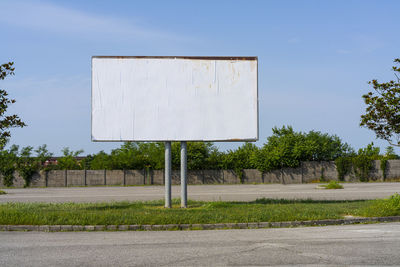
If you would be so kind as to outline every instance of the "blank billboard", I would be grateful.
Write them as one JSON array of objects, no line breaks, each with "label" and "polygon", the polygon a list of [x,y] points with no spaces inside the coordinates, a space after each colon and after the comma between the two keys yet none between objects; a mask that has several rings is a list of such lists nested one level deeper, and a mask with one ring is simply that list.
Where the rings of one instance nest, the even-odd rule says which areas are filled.
[{"label": "blank billboard", "polygon": [[254,141],[258,140],[258,63],[256,57],[120,57],[96,56],[92,59],[92,141]]}]

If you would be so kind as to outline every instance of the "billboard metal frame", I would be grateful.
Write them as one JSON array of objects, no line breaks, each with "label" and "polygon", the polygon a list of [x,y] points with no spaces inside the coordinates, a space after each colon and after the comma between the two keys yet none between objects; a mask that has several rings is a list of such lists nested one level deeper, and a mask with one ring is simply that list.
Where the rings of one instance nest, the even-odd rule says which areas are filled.
[{"label": "billboard metal frame", "polygon": [[[256,61],[257,65],[256,79],[256,111],[257,133],[255,139],[243,139],[221,140],[208,140],[206,141],[223,142],[230,142],[257,141],[259,137],[259,110],[258,87],[258,57],[246,57],[218,56],[214,57],[208,56],[92,56],[91,73],[92,77],[91,82],[91,102],[93,106],[93,59],[98,58],[125,59],[178,59],[201,60],[232,60],[237,61],[241,60],[248,61]],[[139,142],[141,141],[146,142],[165,141],[165,208],[172,208],[171,185],[171,141],[180,141],[178,140],[102,140],[93,140],[93,134],[92,136],[92,141],[97,142],[117,142],[132,141]],[[181,141],[181,150],[180,148],[181,156],[181,207],[186,209],[187,205],[187,146],[186,141]],[[93,129],[93,107],[91,109],[91,129]],[[205,141],[203,140],[189,140],[192,141]]]},{"label": "billboard metal frame", "polygon": [[[203,142],[203,141],[210,142],[253,142],[259,140],[259,108],[258,77],[258,56],[245,56],[241,57],[237,56],[92,56],[92,63],[94,58],[113,59],[178,59],[201,60],[225,60],[241,61],[239,60],[248,61],[256,61],[257,65],[257,79],[256,84],[257,88],[256,93],[256,112],[257,132],[255,138],[245,139],[239,139],[235,138],[222,140],[220,139],[213,140],[209,139],[206,140],[198,139],[185,140],[194,142],[198,141]],[[91,134],[91,140],[94,142],[133,142],[131,141],[140,142],[167,142],[165,141],[179,142],[183,140],[174,140],[156,139],[152,140],[144,139],[146,140],[141,139],[129,140],[130,139],[116,140],[95,140]],[[93,104],[93,81],[91,78],[91,107]],[[91,130],[93,127],[93,108],[91,108]],[[93,78],[93,62],[91,65],[91,75]]]}]

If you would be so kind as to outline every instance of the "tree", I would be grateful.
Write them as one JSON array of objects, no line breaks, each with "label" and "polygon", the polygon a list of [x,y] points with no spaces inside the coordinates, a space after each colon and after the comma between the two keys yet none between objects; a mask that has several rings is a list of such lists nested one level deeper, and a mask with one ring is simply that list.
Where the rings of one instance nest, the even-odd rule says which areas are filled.
[{"label": "tree", "polygon": [[393,147],[392,146],[388,146],[387,148],[386,146],[384,157],[386,157],[388,159],[399,159],[399,157],[395,152]]},{"label": "tree", "polygon": [[84,169],[90,169],[99,170],[104,169],[108,170],[112,169],[112,163],[111,156],[104,152],[105,151],[101,151],[96,154],[92,156],[93,155],[87,155],[85,159],[82,162]]},{"label": "tree", "polygon": [[[164,144],[161,142],[140,142],[142,143],[134,142],[125,142],[120,148],[112,150],[110,157],[107,159],[105,155],[102,156],[104,160],[102,161],[111,160],[111,169],[125,169],[129,170],[136,169],[162,169],[164,165]],[[92,162],[93,166],[90,168],[94,169],[97,163]],[[95,161],[97,156],[96,154],[94,161]]]},{"label": "tree", "polygon": [[311,131],[307,133],[299,132],[295,132],[291,126],[279,128],[274,127],[272,130],[274,134],[268,138],[266,143],[255,154],[254,163],[260,171],[269,171],[288,167],[295,168],[299,166],[301,161],[329,161],[337,159],[335,158],[354,152],[348,144],[344,143],[335,135],[324,134],[317,131]]},{"label": "tree", "polygon": [[16,170],[16,166],[18,158],[17,156],[19,148],[18,146],[14,145],[12,145],[9,150],[4,149],[0,151],[0,173],[3,177],[3,184],[6,186],[11,186],[13,185],[14,175],[14,171]]},{"label": "tree", "polygon": [[[187,166],[188,170],[198,170],[205,169],[218,168],[218,164],[216,164],[216,160],[220,158],[218,151],[218,149],[214,146],[212,142],[187,142]],[[172,169],[180,169],[180,142],[173,142],[171,147],[172,161]]]},{"label": "tree", "polygon": [[41,169],[43,167],[46,161],[50,159],[53,155],[53,153],[49,152],[46,144],[42,144],[44,145],[38,147],[35,151],[36,152],[36,156],[37,160],[40,165]]},{"label": "tree", "polygon": [[[3,89],[0,89],[0,150],[4,149],[5,146],[11,136],[9,129],[16,127],[23,127],[27,125],[16,115],[5,115],[6,112],[9,105],[14,103],[17,101],[14,99],[10,99],[7,92]],[[13,66],[14,62],[9,62],[4,64],[0,65],[0,80],[4,80],[8,76],[14,75],[15,68]]]},{"label": "tree", "polygon": [[[360,125],[374,131],[377,137],[377,138],[384,139],[394,146],[400,146],[400,79],[397,73],[400,73],[400,67],[393,66],[392,68],[397,81],[393,80],[384,83],[380,83],[375,79],[367,83],[372,85],[374,92],[369,92],[362,96],[367,107],[366,110],[366,114],[362,115]],[[400,64],[400,58],[394,60],[395,64]]]},{"label": "tree", "polygon": [[17,161],[17,168],[18,172],[25,182],[24,187],[29,187],[30,184],[33,176],[40,168],[40,163],[38,159],[38,158],[31,157],[31,152],[32,154],[33,147],[29,146],[22,148]]},{"label": "tree", "polygon": [[67,147],[66,147],[62,150],[63,154],[63,157],[59,158],[57,166],[59,169],[68,170],[73,170],[82,169],[80,162],[75,158],[84,152],[83,150],[72,151]]}]

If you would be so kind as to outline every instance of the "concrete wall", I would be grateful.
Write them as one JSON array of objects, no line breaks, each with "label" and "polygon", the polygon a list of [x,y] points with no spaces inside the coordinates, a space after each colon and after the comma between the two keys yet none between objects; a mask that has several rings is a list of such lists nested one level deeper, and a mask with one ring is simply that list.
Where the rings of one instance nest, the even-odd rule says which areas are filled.
[{"label": "concrete wall", "polygon": [[143,170],[125,170],[125,185],[143,185],[144,183],[145,175]]},{"label": "concrete wall", "polygon": [[273,170],[275,171],[265,172],[262,175],[263,184],[264,183],[282,183],[282,171],[280,170]]},{"label": "concrete wall", "polygon": [[223,182],[227,184],[235,184],[240,183],[240,180],[233,170],[222,170]]},{"label": "concrete wall", "polygon": [[86,181],[87,185],[91,186],[102,185],[106,185],[106,170],[87,170],[86,173]]},{"label": "concrete wall", "polygon": [[[164,170],[158,170],[67,170],[56,170],[47,172],[43,171],[34,175],[31,184],[32,187],[45,187],[84,186],[107,185],[164,185]],[[319,180],[338,180],[338,174],[334,162],[302,162],[300,168],[286,168],[269,172],[262,173],[254,169],[247,169],[243,170],[242,183],[280,183],[284,184],[307,183]],[[188,170],[188,184],[237,184],[242,182],[233,170]],[[400,160],[389,160],[387,164],[387,175],[386,180],[391,180],[400,179]],[[383,173],[380,168],[380,161],[373,161],[373,168],[370,173],[370,180],[380,181],[384,181]],[[24,187],[24,181],[16,171],[14,177],[14,187]],[[172,170],[172,184],[180,184],[180,170]],[[345,177],[345,181],[359,181],[353,171]],[[3,187],[3,180],[0,176],[0,187]]]},{"label": "concrete wall", "polygon": [[107,170],[106,173],[106,185],[125,185],[124,176],[124,171],[122,170]]},{"label": "concrete wall", "polygon": [[263,177],[262,173],[258,170],[254,169],[244,169],[243,172],[243,183],[263,183]]},{"label": "concrete wall", "polygon": [[387,175],[386,179],[388,180],[395,179],[400,179],[400,160],[388,160],[387,165]]},{"label": "concrete wall", "polygon": [[85,176],[85,171],[83,170],[67,170],[67,186],[84,186],[86,185]]},{"label": "concrete wall", "polygon": [[47,177],[47,186],[50,187],[62,187],[67,185],[67,171],[61,170],[55,170],[53,171],[49,171]]},{"label": "concrete wall", "polygon": [[187,174],[188,183],[191,184],[203,184],[204,177],[203,175],[203,171],[197,170],[189,170]]},{"label": "concrete wall", "polygon": [[164,171],[162,170],[150,170],[144,173],[146,173],[145,181],[146,179],[146,184],[161,185],[165,184],[164,183]]}]

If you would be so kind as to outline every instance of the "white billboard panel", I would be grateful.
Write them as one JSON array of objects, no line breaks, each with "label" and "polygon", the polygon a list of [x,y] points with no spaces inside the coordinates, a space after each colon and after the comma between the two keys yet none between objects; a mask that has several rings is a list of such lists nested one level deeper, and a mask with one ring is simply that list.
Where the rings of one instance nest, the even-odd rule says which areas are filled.
[{"label": "white billboard panel", "polygon": [[257,57],[118,57],[97,56],[92,58],[92,141],[253,141],[258,140],[258,68]]}]

